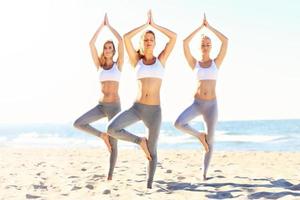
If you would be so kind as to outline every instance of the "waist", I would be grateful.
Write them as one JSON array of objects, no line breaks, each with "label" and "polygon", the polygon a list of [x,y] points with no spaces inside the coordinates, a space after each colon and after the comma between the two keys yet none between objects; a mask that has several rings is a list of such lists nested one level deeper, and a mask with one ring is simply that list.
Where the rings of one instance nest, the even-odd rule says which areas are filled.
[{"label": "waist", "polygon": [[216,104],[217,102],[217,98],[211,99],[200,99],[195,97],[194,99],[194,103],[195,102],[199,104]]},{"label": "waist", "polygon": [[160,105],[160,95],[158,94],[154,94],[150,95],[146,93],[147,94],[138,94],[137,99],[136,97],[136,102],[137,102],[148,105]]},{"label": "waist", "polygon": [[208,100],[217,98],[216,97],[216,92],[215,90],[216,88],[214,83],[205,84],[201,83],[200,82],[196,91],[195,98],[199,99],[203,99]]},{"label": "waist", "polygon": [[155,105],[150,104],[146,104],[142,102],[136,102],[135,101],[134,106],[141,107],[145,107],[151,109],[161,109],[161,108],[160,104],[153,104]]},{"label": "waist", "polygon": [[99,105],[108,106],[106,107],[116,106],[120,106],[120,104],[121,106],[120,101],[110,102],[108,102],[100,100],[98,103]]}]

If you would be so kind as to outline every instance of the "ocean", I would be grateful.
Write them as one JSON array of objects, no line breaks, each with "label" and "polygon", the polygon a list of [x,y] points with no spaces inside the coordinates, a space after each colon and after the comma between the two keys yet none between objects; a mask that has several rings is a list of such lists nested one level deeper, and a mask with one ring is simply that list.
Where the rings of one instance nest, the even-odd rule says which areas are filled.
[{"label": "ocean", "polygon": [[[217,127],[215,134],[215,151],[279,151],[300,152],[300,119],[291,119],[289,120],[259,120],[237,121],[219,121]],[[90,147],[95,148],[100,147],[104,147],[102,140],[74,128],[71,123],[61,124],[37,123],[39,124],[0,124],[0,147],[22,147],[69,148]],[[162,122],[158,145],[158,149],[201,149],[200,143],[196,139],[189,135],[179,131],[173,126],[173,122]],[[140,122],[126,128],[136,134],[142,136],[146,136],[147,131],[143,124]],[[137,145],[122,141],[118,141],[119,148],[138,148]],[[106,124],[102,121],[91,124],[101,130],[105,130]],[[199,129],[203,129],[203,125],[201,121],[193,121],[191,125]]]}]

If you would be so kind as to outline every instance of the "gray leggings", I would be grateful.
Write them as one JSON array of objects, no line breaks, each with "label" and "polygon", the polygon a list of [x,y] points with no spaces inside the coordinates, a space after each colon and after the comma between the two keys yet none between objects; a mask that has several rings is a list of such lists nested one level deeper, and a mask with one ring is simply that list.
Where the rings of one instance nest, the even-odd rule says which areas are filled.
[{"label": "gray leggings", "polygon": [[[113,118],[121,109],[120,103],[119,102],[115,103],[109,103],[99,102],[99,104],[89,111],[81,116],[74,123],[74,127],[96,136],[99,137],[103,132],[100,131],[91,126],[90,123],[91,123],[102,118],[107,117],[108,119],[109,120]],[[114,169],[116,163],[118,150],[117,147],[117,141],[115,138],[109,137],[109,139],[112,149],[110,156],[110,164],[108,176],[112,176]]]},{"label": "gray leggings", "polygon": [[207,135],[206,135],[208,146],[209,144],[209,152],[204,154],[203,169],[203,175],[207,176],[206,175],[207,171],[211,158],[213,150],[213,146],[214,134],[217,122],[218,114],[218,110],[217,101],[216,99],[212,100],[205,100],[195,99],[193,103],[193,104],[183,111],[177,119],[175,123],[175,127],[180,130],[194,136],[198,138],[200,133],[199,132],[199,131],[190,126],[189,123],[191,120],[200,115],[202,115],[206,126]]},{"label": "gray leggings", "polygon": [[161,110],[160,105],[147,105],[138,103],[134,103],[134,105],[129,109],[119,114],[112,120],[108,126],[108,134],[115,138],[127,141],[134,143],[139,144],[141,140],[141,138],[125,130],[124,128],[140,120],[142,120],[145,125],[148,129],[148,146],[152,159],[148,165],[148,170],[147,187],[150,188],[152,187],[153,177],[154,177],[157,161],[157,142],[159,135],[160,128],[161,122]]}]

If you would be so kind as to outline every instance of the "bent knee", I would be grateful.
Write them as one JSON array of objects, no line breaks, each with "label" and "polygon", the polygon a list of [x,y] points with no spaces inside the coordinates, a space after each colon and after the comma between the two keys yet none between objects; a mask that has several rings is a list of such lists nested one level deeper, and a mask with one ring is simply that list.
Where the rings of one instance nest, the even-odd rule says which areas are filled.
[{"label": "bent knee", "polygon": [[76,120],[73,124],[73,128],[74,127],[78,129],[81,129],[84,125],[80,120]]},{"label": "bent knee", "polygon": [[117,127],[113,124],[115,123],[110,123],[107,127],[107,133],[110,135],[114,135],[114,133],[118,131]]},{"label": "bent knee", "polygon": [[174,125],[177,129],[181,129],[184,125],[181,121],[177,119],[174,124]]}]

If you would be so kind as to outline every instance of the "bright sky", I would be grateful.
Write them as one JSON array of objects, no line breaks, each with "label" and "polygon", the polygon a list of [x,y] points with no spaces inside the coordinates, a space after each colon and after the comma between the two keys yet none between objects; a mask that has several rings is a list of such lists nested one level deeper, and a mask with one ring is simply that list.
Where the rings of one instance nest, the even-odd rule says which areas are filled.
[{"label": "bright sky", "polygon": [[[0,123],[39,122],[71,122],[88,110],[96,105],[100,94],[98,75],[92,61],[88,44],[92,36],[102,21],[106,11],[111,24],[121,35],[146,22],[148,9],[152,9],[155,22],[177,33],[178,37],[176,45],[168,60],[161,95],[163,114],[163,120],[173,120],[192,102],[196,84],[195,76],[188,66],[183,54],[182,40],[201,24],[204,11],[209,23],[229,38],[228,52],[220,71],[217,87],[219,110],[219,120],[269,119],[300,118],[299,94],[300,78],[300,28],[299,24],[300,14],[300,3],[296,0],[283,1],[267,0],[240,1],[236,0],[220,1],[211,1],[197,0],[193,1],[157,0],[153,1],[139,0],[62,0],[26,0],[12,0],[0,2],[0,22],[1,26],[0,45]],[[120,93],[123,109],[129,108],[135,99],[137,86],[134,72],[129,64],[126,53],[121,83]],[[168,39],[156,30],[157,38],[156,54],[161,51]],[[103,40],[115,39],[109,31],[105,30],[99,36],[98,46],[101,50]],[[216,56],[220,43],[210,32],[205,31],[212,39],[213,44],[212,59]],[[200,58],[199,43],[199,34],[192,43],[192,51],[195,57]],[[133,41],[137,46],[139,36]]]}]

